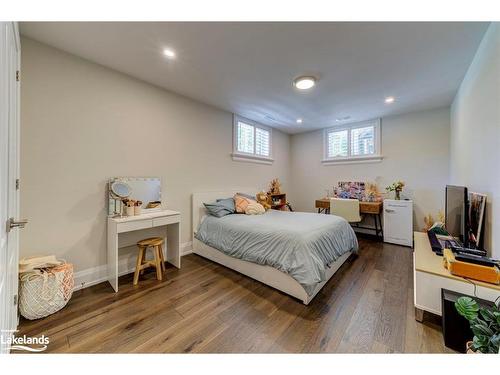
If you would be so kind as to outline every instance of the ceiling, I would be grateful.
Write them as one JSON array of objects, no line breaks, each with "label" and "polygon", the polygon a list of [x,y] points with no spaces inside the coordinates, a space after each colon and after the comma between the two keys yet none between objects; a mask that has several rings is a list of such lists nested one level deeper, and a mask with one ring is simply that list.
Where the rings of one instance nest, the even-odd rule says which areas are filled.
[{"label": "ceiling", "polygon": [[[282,130],[288,133],[297,133],[339,124],[445,106],[451,103],[489,23],[460,22],[426,23],[269,23],[97,22],[39,23],[21,23],[21,33],[26,36],[169,90]],[[292,86],[293,79],[301,75],[313,75],[318,78],[317,86],[306,92],[300,92]],[[175,50],[177,57],[173,60],[166,59],[162,52],[166,46]],[[391,104],[384,104],[385,96],[394,96],[396,100]],[[297,118],[303,118],[303,124],[296,124]],[[341,122],[335,119],[349,117]]]}]

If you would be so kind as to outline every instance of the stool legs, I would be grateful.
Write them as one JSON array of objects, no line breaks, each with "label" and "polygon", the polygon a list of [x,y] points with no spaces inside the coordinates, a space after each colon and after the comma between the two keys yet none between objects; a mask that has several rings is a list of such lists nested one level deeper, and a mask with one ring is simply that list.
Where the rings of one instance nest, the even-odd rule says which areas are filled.
[{"label": "stool legs", "polygon": [[[138,284],[139,278],[144,272],[145,268],[154,267],[156,272],[156,277],[160,282],[163,278],[163,272],[166,271],[165,261],[163,253],[162,245],[164,241],[161,237],[155,237],[142,240],[136,243],[139,249],[137,257],[136,264],[136,268],[134,273],[133,284],[136,285]],[[152,248],[154,259],[150,260],[146,260],[146,253],[148,248]]]},{"label": "stool legs", "polygon": [[142,271],[143,258],[144,258],[146,248],[142,247],[139,247],[139,251],[136,262],[136,268],[134,274],[133,285],[137,285],[138,283],[139,275]]},{"label": "stool legs", "polygon": [[161,262],[161,268],[163,272],[166,272],[166,268],[164,256],[162,245],[159,245],[160,258]]},{"label": "stool legs", "polygon": [[156,268],[156,272],[157,280],[161,281],[162,279],[162,271],[163,267],[162,267],[161,263],[160,246],[154,246],[154,251]]}]

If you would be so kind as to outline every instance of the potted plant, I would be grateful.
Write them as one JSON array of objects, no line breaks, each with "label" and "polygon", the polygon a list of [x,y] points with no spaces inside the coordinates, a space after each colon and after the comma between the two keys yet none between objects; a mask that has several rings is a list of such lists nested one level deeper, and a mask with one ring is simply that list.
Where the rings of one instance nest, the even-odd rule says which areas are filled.
[{"label": "potted plant", "polygon": [[477,302],[473,298],[462,296],[455,303],[455,308],[459,314],[469,321],[470,326],[474,336],[473,341],[467,343],[467,353],[484,353],[495,354],[499,353],[500,337],[500,311],[497,305],[486,308],[480,308]]},{"label": "potted plant", "polygon": [[387,186],[386,189],[388,191],[394,191],[395,193],[395,198],[396,200],[400,200],[400,194],[403,189],[403,188],[405,185],[406,184],[402,181],[398,181],[396,182],[395,182],[391,185]]}]

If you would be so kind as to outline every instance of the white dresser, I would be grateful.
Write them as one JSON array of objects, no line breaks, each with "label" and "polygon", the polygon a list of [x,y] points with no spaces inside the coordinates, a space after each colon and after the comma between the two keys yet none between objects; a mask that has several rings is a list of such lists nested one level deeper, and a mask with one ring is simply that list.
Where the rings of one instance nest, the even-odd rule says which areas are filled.
[{"label": "white dresser", "polygon": [[383,220],[384,242],[392,243],[411,247],[413,242],[413,202],[410,200],[397,200],[385,199],[383,203]]}]

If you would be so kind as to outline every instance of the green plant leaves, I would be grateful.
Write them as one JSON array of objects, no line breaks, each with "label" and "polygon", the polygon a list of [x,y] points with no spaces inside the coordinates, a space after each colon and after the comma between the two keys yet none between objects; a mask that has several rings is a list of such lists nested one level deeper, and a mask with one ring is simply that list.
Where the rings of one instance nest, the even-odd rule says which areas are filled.
[{"label": "green plant leaves", "polygon": [[474,336],[473,341],[473,345],[472,343],[473,350],[482,352],[483,353],[487,353],[488,351],[488,347],[489,341],[488,337],[484,336]]},{"label": "green plant leaves", "polygon": [[478,319],[478,323],[474,324],[471,324],[471,328],[475,336],[485,336],[490,337],[494,335],[494,333],[488,326],[486,322],[479,320]]},{"label": "green plant leaves", "polygon": [[480,308],[476,301],[469,297],[462,296],[455,303],[455,307],[458,313],[469,321],[470,326],[474,336],[472,345],[472,349],[477,352],[499,354],[500,338],[500,312],[496,306],[489,308]]},{"label": "green plant leaves", "polygon": [[469,297],[460,297],[455,303],[455,307],[458,313],[469,321],[476,319],[478,315],[479,307],[476,301]]}]

